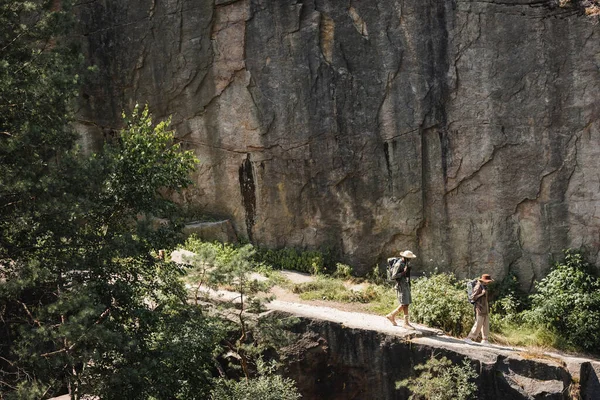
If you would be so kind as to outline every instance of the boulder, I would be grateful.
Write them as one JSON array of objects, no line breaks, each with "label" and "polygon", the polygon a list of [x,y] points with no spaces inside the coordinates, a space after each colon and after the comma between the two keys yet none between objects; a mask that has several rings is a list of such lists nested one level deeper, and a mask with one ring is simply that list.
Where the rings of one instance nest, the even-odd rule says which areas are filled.
[{"label": "boulder", "polygon": [[187,237],[193,234],[203,241],[218,241],[224,243],[237,243],[238,241],[235,231],[230,221],[228,220],[221,220],[223,221],[207,222],[197,222],[187,223],[182,231]]}]

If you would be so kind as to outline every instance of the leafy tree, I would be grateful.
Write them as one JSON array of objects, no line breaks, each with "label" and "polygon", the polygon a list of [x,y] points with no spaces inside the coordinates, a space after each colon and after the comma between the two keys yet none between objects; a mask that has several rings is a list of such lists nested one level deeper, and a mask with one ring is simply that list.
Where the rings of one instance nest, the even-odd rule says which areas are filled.
[{"label": "leafy tree", "polygon": [[258,342],[254,341],[255,336],[251,332],[258,326],[255,318],[251,318],[248,312],[262,311],[262,300],[256,297],[257,293],[266,291],[269,287],[269,283],[252,279],[251,273],[257,268],[254,261],[255,251],[252,245],[248,244],[236,249],[229,245],[223,245],[223,250],[218,251],[215,247],[222,245],[202,243],[193,238],[187,242],[188,248],[198,252],[189,262],[196,266],[192,270],[192,277],[205,277],[205,283],[214,288],[223,286],[238,293],[238,308],[235,313],[234,319],[239,330],[239,336],[231,340],[225,340],[226,346],[239,362],[243,375],[248,379],[251,374],[251,360],[260,354],[262,346],[257,346]]},{"label": "leafy tree", "polygon": [[80,58],[76,48],[64,40],[74,23],[69,1],[0,1],[0,53],[0,227],[0,398],[42,398],[57,394],[68,388],[73,399],[85,394],[99,394],[106,398],[204,398],[209,382],[214,346],[220,337],[218,324],[186,304],[187,295],[180,282],[181,268],[155,256],[158,249],[172,246],[177,238],[178,226],[171,220],[156,225],[153,216],[168,216],[174,205],[161,195],[166,190],[177,190],[189,184],[189,173],[196,163],[193,154],[181,151],[174,145],[167,121],[154,126],[147,109],[135,111],[116,141],[107,145],[103,152],[86,159],[76,148],[77,135],[68,127],[72,117],[71,102],[77,93]]},{"label": "leafy tree", "polygon": [[183,305],[179,302],[162,302],[160,309],[142,310],[134,331],[121,335],[118,341],[106,343],[102,350],[111,357],[104,356],[95,360],[95,364],[88,368],[86,393],[101,393],[103,399],[206,399],[212,386],[214,371],[214,357],[222,337],[222,327],[220,321],[213,318],[207,318],[200,309]]},{"label": "leafy tree", "polygon": [[564,262],[556,264],[549,274],[536,285],[536,292],[530,296],[532,303],[532,309],[525,312],[526,318],[530,323],[547,327],[557,333],[569,343],[574,346],[590,351],[597,352],[600,347],[600,279],[593,274],[590,265],[586,263],[581,253],[573,250],[566,250]]},{"label": "leafy tree", "polygon": [[238,294],[234,301],[226,301],[217,311],[229,321],[229,333],[223,342],[226,353],[221,358],[224,366],[221,370],[221,377],[215,380],[210,397],[216,399],[256,399],[291,400],[299,397],[293,381],[279,376],[275,374],[277,364],[274,359],[270,364],[263,361],[264,356],[269,350],[289,344],[294,335],[285,329],[297,322],[297,318],[280,316],[276,313],[260,313],[265,310],[264,303],[272,299],[264,295],[273,284],[268,280],[255,279],[254,273],[270,268],[256,261],[256,252],[252,245],[235,246],[228,244],[202,242],[193,236],[186,243],[186,248],[196,254],[186,260],[193,265],[187,278],[197,284],[195,292],[198,300],[201,285],[215,289],[225,288]]}]

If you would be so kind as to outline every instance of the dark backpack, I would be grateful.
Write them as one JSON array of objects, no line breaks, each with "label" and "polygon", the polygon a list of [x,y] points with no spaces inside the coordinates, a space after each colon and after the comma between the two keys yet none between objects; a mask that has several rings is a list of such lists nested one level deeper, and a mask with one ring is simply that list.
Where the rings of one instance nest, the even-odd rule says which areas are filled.
[{"label": "dark backpack", "polygon": [[477,279],[473,279],[475,280],[471,280],[466,283],[468,299],[471,304],[475,304],[475,300],[473,300],[473,292],[478,281]]},{"label": "dark backpack", "polygon": [[388,281],[395,281],[402,265],[402,263],[396,261],[399,261],[399,258],[389,258],[387,261],[387,269],[386,267]]}]

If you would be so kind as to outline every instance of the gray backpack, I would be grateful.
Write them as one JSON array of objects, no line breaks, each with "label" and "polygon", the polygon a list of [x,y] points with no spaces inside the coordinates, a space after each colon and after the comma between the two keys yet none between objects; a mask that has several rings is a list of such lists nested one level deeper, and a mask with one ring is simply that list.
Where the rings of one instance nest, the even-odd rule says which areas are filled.
[{"label": "gray backpack", "polygon": [[399,258],[393,258],[388,258],[387,263],[387,277],[388,281],[396,281],[397,278],[400,273],[400,269],[402,265]]},{"label": "gray backpack", "polygon": [[478,281],[477,279],[473,279],[475,280],[471,280],[466,283],[467,289],[467,293],[468,299],[471,304],[475,304],[476,301],[473,298],[473,292]]}]

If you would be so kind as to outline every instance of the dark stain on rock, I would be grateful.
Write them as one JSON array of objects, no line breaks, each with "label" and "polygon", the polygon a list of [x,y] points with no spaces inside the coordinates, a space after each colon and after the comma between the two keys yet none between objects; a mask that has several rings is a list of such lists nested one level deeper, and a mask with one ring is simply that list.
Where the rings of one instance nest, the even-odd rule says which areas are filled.
[{"label": "dark stain on rock", "polygon": [[387,171],[388,173],[388,175],[391,179],[392,174],[390,162],[389,147],[388,143],[386,142],[384,142],[384,152],[386,164]]},{"label": "dark stain on rock", "polygon": [[447,181],[448,157],[448,141],[449,141],[447,132],[445,128],[441,128],[438,132],[440,142],[441,156],[441,162],[443,174],[444,183],[448,182]]},{"label": "dark stain on rock", "polygon": [[243,205],[245,210],[246,218],[245,218],[247,233],[249,241],[252,242],[253,238],[252,230],[255,222],[256,206],[256,189],[252,166],[250,159],[250,154],[248,154],[246,159],[244,160],[239,169],[239,177],[240,187]]}]

